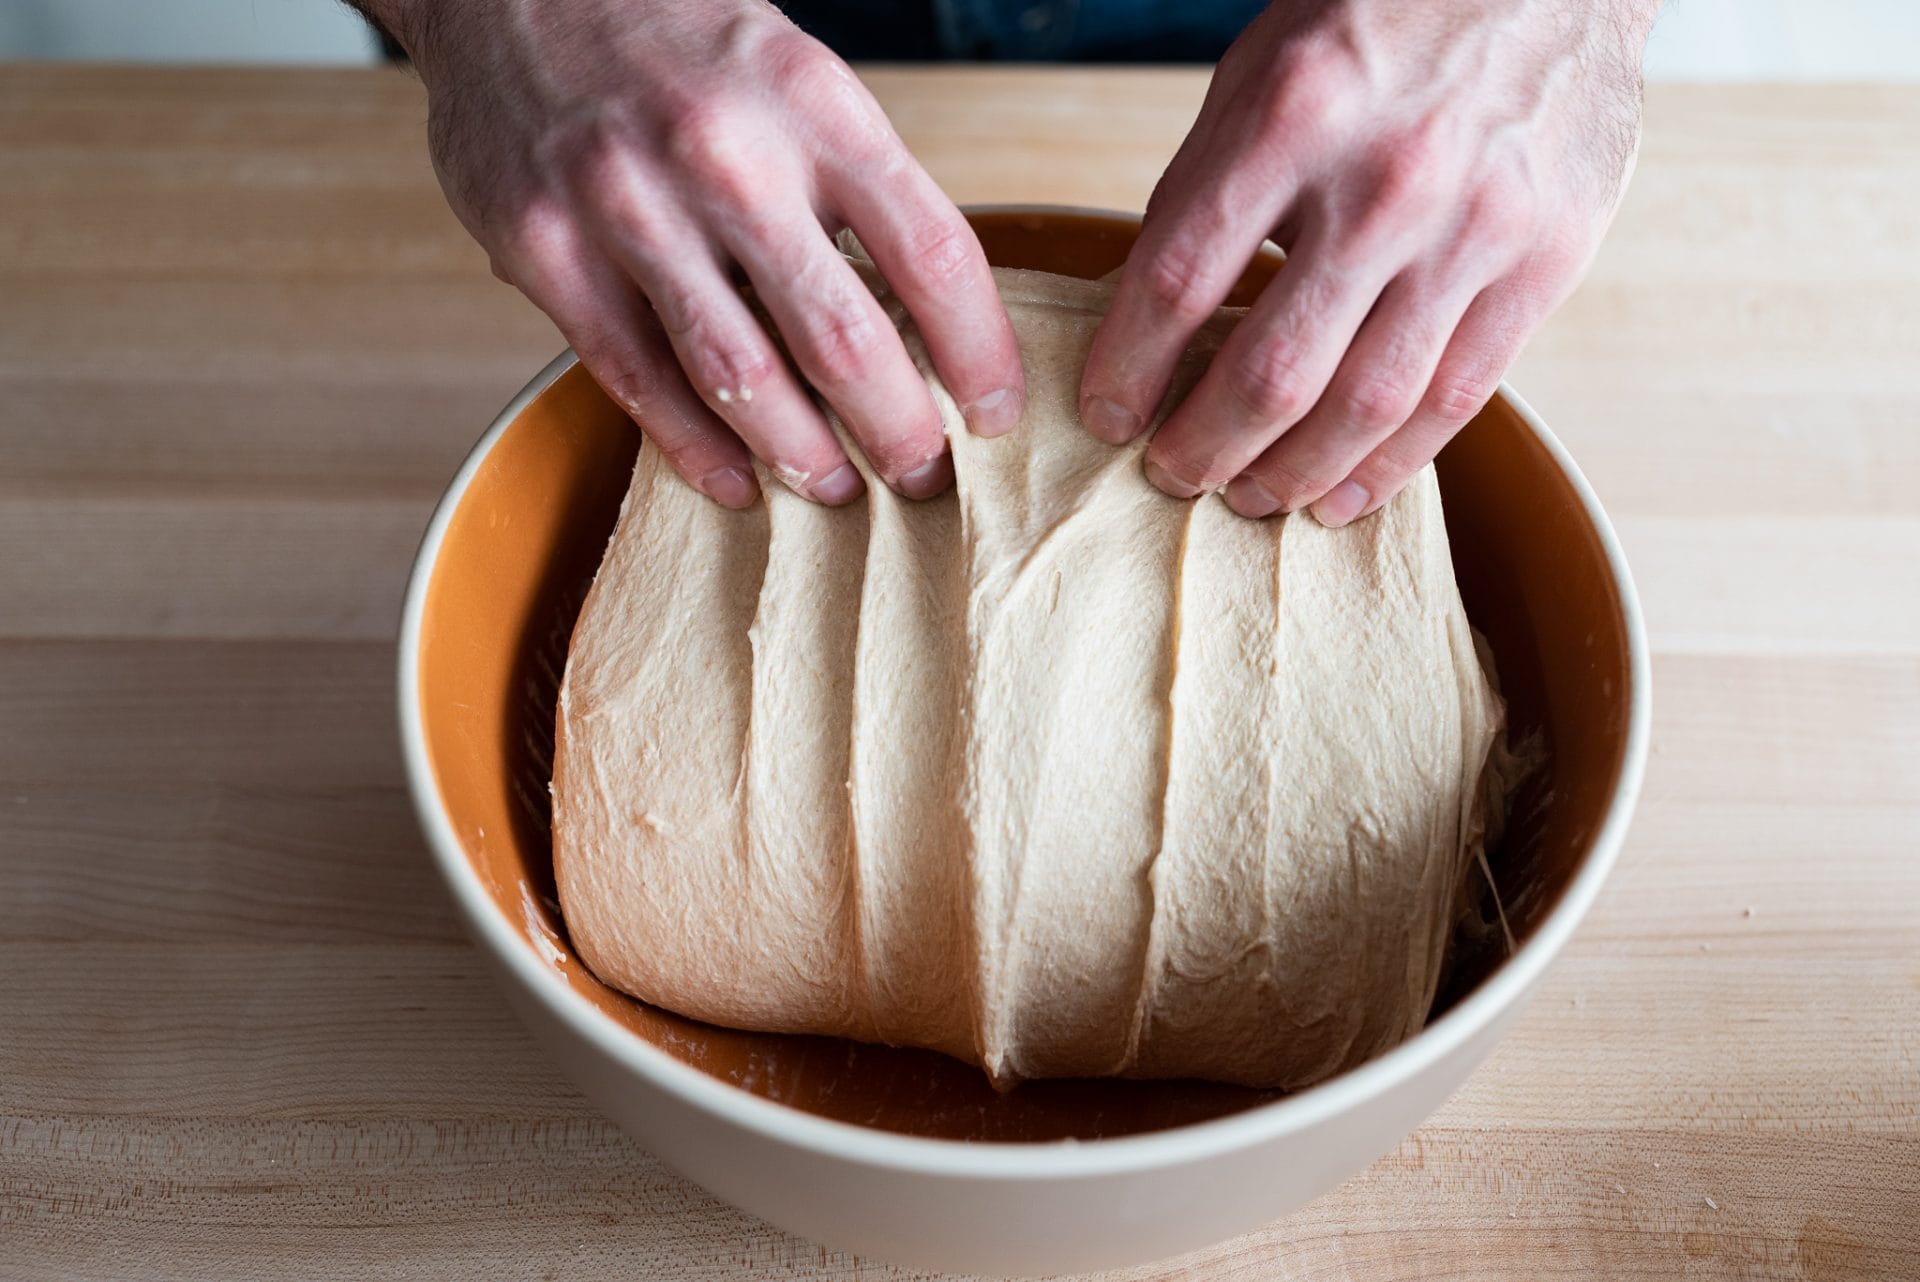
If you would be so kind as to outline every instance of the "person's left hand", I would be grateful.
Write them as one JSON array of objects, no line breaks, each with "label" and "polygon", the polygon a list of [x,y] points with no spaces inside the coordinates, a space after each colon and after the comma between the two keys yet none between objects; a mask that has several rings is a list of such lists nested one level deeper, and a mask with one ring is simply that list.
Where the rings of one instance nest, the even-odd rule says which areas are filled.
[{"label": "person's left hand", "polygon": [[1475,5],[1276,0],[1223,57],[1195,125],[1157,189],[1083,373],[1080,414],[1091,433],[1117,445],[1138,436],[1162,402],[1178,357],[1270,235],[1291,257],[1224,345],[1201,381],[1159,429],[1145,456],[1149,479],[1183,498],[1224,487],[1227,504],[1249,518],[1310,506],[1322,523],[1340,526],[1383,505],[1486,403],[1532,330],[1577,284],[1615,211],[1638,145],[1643,47],[1657,4],[1650,0],[1489,0]]}]

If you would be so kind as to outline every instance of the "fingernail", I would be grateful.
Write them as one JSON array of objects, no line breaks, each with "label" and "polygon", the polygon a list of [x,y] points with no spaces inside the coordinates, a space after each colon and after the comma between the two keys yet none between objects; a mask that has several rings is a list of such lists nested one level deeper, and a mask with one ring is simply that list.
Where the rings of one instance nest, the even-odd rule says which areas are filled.
[{"label": "fingernail", "polygon": [[1367,490],[1351,480],[1342,482],[1313,504],[1311,510],[1316,519],[1324,526],[1336,528],[1346,525],[1358,517],[1368,507],[1371,497]]},{"label": "fingernail", "polygon": [[700,480],[699,488],[712,499],[729,508],[742,509],[752,506],[757,496],[757,486],[751,477],[742,469],[735,467],[725,467],[709,473]]},{"label": "fingernail", "polygon": [[830,506],[837,506],[849,502],[864,492],[864,484],[856,468],[851,463],[841,465],[820,481],[811,486],[810,493],[813,498]]},{"label": "fingernail", "polygon": [[1178,479],[1155,461],[1150,458],[1144,464],[1145,474],[1150,482],[1161,490],[1175,497],[1184,499],[1196,497],[1203,491],[1201,487]]},{"label": "fingernail", "polygon": [[1024,407],[1011,388],[1002,388],[984,395],[962,410],[969,427],[975,436],[990,438],[1001,436],[1012,430],[1017,424]]},{"label": "fingernail", "polygon": [[1082,423],[1091,434],[1102,441],[1116,445],[1126,444],[1138,436],[1143,427],[1141,418],[1126,408],[1104,397],[1091,394],[1082,401],[1080,412]]},{"label": "fingernail", "polygon": [[921,499],[931,497],[947,488],[953,477],[950,456],[944,453],[917,468],[901,476],[896,487],[903,494],[910,498]]},{"label": "fingernail", "polygon": [[1265,485],[1252,476],[1242,475],[1227,485],[1224,495],[1227,505],[1239,515],[1253,519],[1265,518],[1280,510],[1281,502]]}]

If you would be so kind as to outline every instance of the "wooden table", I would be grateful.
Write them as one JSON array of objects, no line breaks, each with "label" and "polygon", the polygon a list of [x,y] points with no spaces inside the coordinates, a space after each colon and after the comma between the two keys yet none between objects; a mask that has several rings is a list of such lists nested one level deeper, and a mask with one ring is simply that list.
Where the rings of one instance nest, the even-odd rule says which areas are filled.
[{"label": "wooden table", "polygon": [[[597,1116],[551,1068],[486,979],[429,867],[403,791],[391,714],[391,643],[404,573],[435,496],[492,412],[559,347],[545,320],[494,280],[441,204],[424,157],[422,93],[401,74],[14,69],[0,73],[0,1278],[835,1278],[901,1276],[773,1231],[683,1182]],[[1615,879],[1509,1040],[1431,1123],[1345,1188],[1265,1231],[1136,1278],[1920,1278],[1920,379],[1920,90],[1657,88],[1639,179],[1585,290],[1539,336],[1514,378],[1572,447],[1618,520],[1644,595],[1655,651],[1657,726],[1645,803]],[[1199,72],[942,71],[871,76],[908,140],[957,198],[1140,206],[1203,92]]]}]

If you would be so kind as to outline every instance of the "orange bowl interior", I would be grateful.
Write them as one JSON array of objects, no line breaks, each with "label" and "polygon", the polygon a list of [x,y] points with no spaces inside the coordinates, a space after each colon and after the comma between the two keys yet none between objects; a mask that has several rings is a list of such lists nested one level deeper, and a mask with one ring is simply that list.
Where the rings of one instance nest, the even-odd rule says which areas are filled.
[{"label": "orange bowl interior", "polygon": [[[556,697],[572,626],[615,521],[641,439],[633,425],[577,365],[546,389],[509,425],[480,465],[447,528],[426,595],[418,661],[422,719],[434,778],[452,827],[495,904],[541,959],[608,1017],[664,1051],[730,1084],[819,1115],[909,1134],[979,1140],[1091,1139],[1154,1130],[1240,1111],[1275,1097],[1274,1093],[1201,1082],[1036,1082],[996,1094],[978,1069],[932,1052],[721,1029],[650,1007],[602,985],[572,955],[553,893],[548,798]],[[1470,617],[1492,645],[1516,736],[1537,735],[1546,759],[1515,799],[1507,835],[1491,859],[1514,936],[1524,943],[1563,893],[1601,827],[1625,754],[1630,676],[1627,632],[1602,544],[1568,479],[1514,409],[1497,399],[1449,445],[1438,461],[1456,572]],[[992,262],[1096,277],[1121,263],[1136,231],[1131,221],[1075,214],[986,212],[972,218]],[[1503,952],[1490,947],[1458,956],[1435,1008],[1441,1013],[1499,965]],[[1232,301],[1248,302],[1279,266],[1266,257],[1251,266]]]}]

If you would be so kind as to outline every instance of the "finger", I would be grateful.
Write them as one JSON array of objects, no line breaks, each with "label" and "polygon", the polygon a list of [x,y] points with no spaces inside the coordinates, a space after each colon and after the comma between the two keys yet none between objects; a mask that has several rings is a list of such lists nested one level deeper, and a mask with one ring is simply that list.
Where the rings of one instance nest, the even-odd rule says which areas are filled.
[{"label": "finger", "polygon": [[1447,246],[1404,274],[1394,286],[1412,285],[1411,295],[1453,301],[1418,314],[1441,318],[1458,310],[1439,343],[1424,324],[1407,326],[1408,342],[1435,355],[1433,368],[1416,371],[1411,360],[1396,360],[1393,346],[1362,362],[1349,357],[1324,403],[1344,409],[1347,421],[1364,430],[1321,430],[1319,407],[1229,487],[1228,504],[1249,516],[1310,505],[1317,519],[1333,527],[1345,524],[1384,505],[1485,404],[1532,331],[1571,289],[1580,272],[1579,247],[1554,240],[1533,248],[1535,216],[1525,192],[1486,188],[1469,201]]},{"label": "finger", "polygon": [[1474,293],[1474,287],[1441,290],[1433,274],[1415,267],[1391,282],[1353,339],[1324,394],[1304,418],[1270,445],[1225,488],[1226,503],[1241,515],[1257,518],[1311,504],[1338,486],[1367,455],[1410,419],[1419,405],[1445,349]]},{"label": "finger", "polygon": [[925,498],[945,487],[950,478],[943,427],[929,389],[907,353],[898,332],[872,293],[836,248],[808,206],[764,208],[751,223],[722,231],[726,246],[746,272],[802,374],[835,409],[873,467],[893,488],[910,497]]},{"label": "finger", "polygon": [[980,436],[996,436],[1011,430],[1025,413],[1025,380],[1017,341],[979,241],[964,218],[926,172],[901,147],[893,182],[874,182],[870,174],[835,176],[827,196],[853,230],[915,322],[939,376],[962,409],[971,431]]},{"label": "finger", "polygon": [[831,506],[846,503],[864,493],[864,483],[827,424],[748,305],[728,279],[719,257],[688,221],[675,215],[664,203],[643,200],[638,183],[621,183],[595,205],[603,241],[626,274],[638,283],[652,305],[693,390],[791,490]]},{"label": "finger", "polygon": [[1146,456],[1146,474],[1159,488],[1178,497],[1190,497],[1223,486],[1311,410],[1325,391],[1352,339],[1401,262],[1375,252],[1335,253],[1327,221],[1310,222],[1291,262],[1272,281],[1220,349],[1198,384],[1156,433]]},{"label": "finger", "polygon": [[1339,526],[1379,509],[1440,452],[1449,440],[1488,403],[1535,328],[1551,310],[1552,299],[1524,282],[1510,278],[1482,292],[1471,304],[1447,345],[1421,401],[1404,425],[1366,455],[1345,479],[1316,503],[1312,511],[1323,524]]},{"label": "finger", "polygon": [[1175,368],[1198,330],[1222,304],[1271,229],[1293,202],[1298,183],[1288,160],[1274,148],[1248,148],[1239,140],[1246,131],[1205,128],[1205,110],[1150,199],[1140,235],[1127,257],[1111,307],[1096,332],[1082,377],[1079,402],[1082,422],[1094,436],[1117,445],[1133,439],[1151,422],[1169,387]]},{"label": "finger", "polygon": [[628,413],[679,474],[701,492],[730,508],[750,507],[759,495],[748,452],[742,441],[693,394],[646,299],[621,270],[590,247],[569,228],[556,227],[501,267],[554,322],[592,377]]}]

